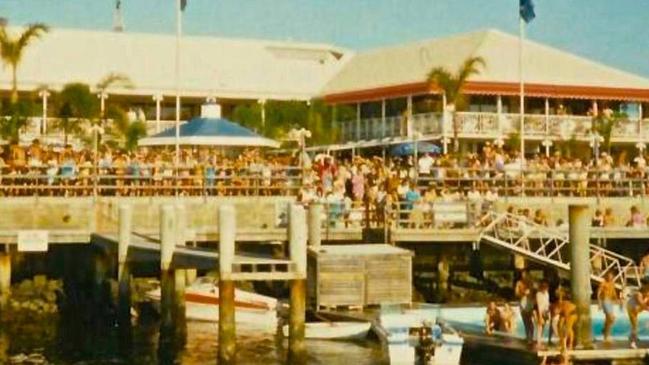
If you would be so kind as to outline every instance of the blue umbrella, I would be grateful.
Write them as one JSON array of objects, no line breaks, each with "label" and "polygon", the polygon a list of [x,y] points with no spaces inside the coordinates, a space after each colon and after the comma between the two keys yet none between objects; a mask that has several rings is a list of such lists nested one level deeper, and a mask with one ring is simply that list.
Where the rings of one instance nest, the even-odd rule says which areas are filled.
[{"label": "blue umbrella", "polygon": [[[278,147],[279,143],[273,140],[263,137],[248,129],[236,123],[223,118],[213,118],[197,117],[184,124],[180,125],[178,141],[180,145],[197,145],[220,146],[239,146]],[[139,141],[139,146],[149,146],[174,145],[176,141],[175,136],[175,126],[153,136],[145,138]]]},{"label": "blue umbrella", "polygon": [[[394,156],[407,156],[415,154],[415,142],[408,142],[406,143],[401,143],[393,146],[390,150],[390,154]],[[441,153],[441,148],[433,143],[427,142],[417,142],[417,153],[420,154],[430,153],[437,154]]]}]

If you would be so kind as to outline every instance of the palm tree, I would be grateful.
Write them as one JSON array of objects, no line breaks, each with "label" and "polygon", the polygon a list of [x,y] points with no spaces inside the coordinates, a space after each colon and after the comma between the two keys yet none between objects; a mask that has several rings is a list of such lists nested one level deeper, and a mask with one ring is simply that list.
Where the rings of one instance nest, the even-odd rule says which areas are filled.
[{"label": "palm tree", "polygon": [[471,76],[476,75],[480,73],[480,67],[485,68],[486,64],[482,57],[470,57],[464,61],[460,68],[453,74],[445,68],[441,67],[434,67],[428,74],[427,81],[431,90],[440,89],[446,97],[448,109],[450,109],[452,114],[452,120],[454,140],[454,150],[457,154],[459,150],[458,127],[456,117],[456,110],[462,108],[465,103],[465,97],[463,93],[463,89],[466,83]]},{"label": "palm tree", "polygon": [[132,89],[134,85],[131,79],[127,75],[114,72],[108,74],[97,83],[96,87],[100,94],[101,102],[101,107],[100,111],[102,120],[105,116],[105,107],[104,102],[107,91],[110,87],[115,86],[120,86],[126,89]]},{"label": "palm tree", "polygon": [[17,76],[17,69],[23,55],[24,51],[31,41],[40,37],[44,33],[49,32],[49,27],[41,23],[37,23],[26,26],[28,27],[17,37],[10,36],[6,28],[6,26],[0,27],[0,57],[5,65],[9,65],[11,67],[12,75],[12,84],[11,103],[14,104],[18,101]]},{"label": "palm tree", "polygon": [[81,134],[86,126],[97,117],[98,111],[97,98],[92,94],[88,85],[80,83],[71,83],[65,85],[60,93],[56,97],[60,119],[57,124],[58,128],[64,132],[64,143],[67,144],[69,134]]}]

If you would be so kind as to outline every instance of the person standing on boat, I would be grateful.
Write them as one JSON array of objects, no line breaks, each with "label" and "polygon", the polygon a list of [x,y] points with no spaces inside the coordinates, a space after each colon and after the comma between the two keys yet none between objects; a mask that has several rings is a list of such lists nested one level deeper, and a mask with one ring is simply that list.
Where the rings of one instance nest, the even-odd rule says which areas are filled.
[{"label": "person standing on boat", "polygon": [[533,283],[529,278],[527,271],[522,271],[520,279],[517,282],[515,288],[515,294],[519,301],[521,317],[525,330],[525,337],[528,342],[532,342],[534,338],[534,326],[532,318],[533,317],[534,297],[534,288]]},{"label": "person standing on boat", "polygon": [[614,306],[616,303],[620,303],[618,294],[615,286],[613,273],[609,271],[605,274],[604,281],[600,284],[597,292],[597,296],[600,309],[605,313],[605,321],[603,331],[603,336],[604,342],[609,342],[610,333],[615,320],[614,310]]}]

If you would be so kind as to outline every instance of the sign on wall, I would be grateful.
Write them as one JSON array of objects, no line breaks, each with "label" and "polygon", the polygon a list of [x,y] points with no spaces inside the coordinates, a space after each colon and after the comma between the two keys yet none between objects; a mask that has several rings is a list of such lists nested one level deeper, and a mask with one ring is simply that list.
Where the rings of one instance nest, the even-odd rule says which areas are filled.
[{"label": "sign on wall", "polygon": [[22,230],[18,232],[17,242],[18,244],[18,252],[48,252],[48,231],[44,230]]}]

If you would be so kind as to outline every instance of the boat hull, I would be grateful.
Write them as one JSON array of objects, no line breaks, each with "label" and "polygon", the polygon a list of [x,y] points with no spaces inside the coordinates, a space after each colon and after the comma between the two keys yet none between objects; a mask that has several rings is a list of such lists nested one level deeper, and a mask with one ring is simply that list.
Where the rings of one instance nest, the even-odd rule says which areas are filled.
[{"label": "boat hull", "polygon": [[[305,324],[305,338],[310,339],[333,340],[345,340],[362,339],[366,338],[372,324],[368,322],[314,322]],[[289,328],[286,324],[282,329],[284,336],[288,338],[289,332]]]}]

